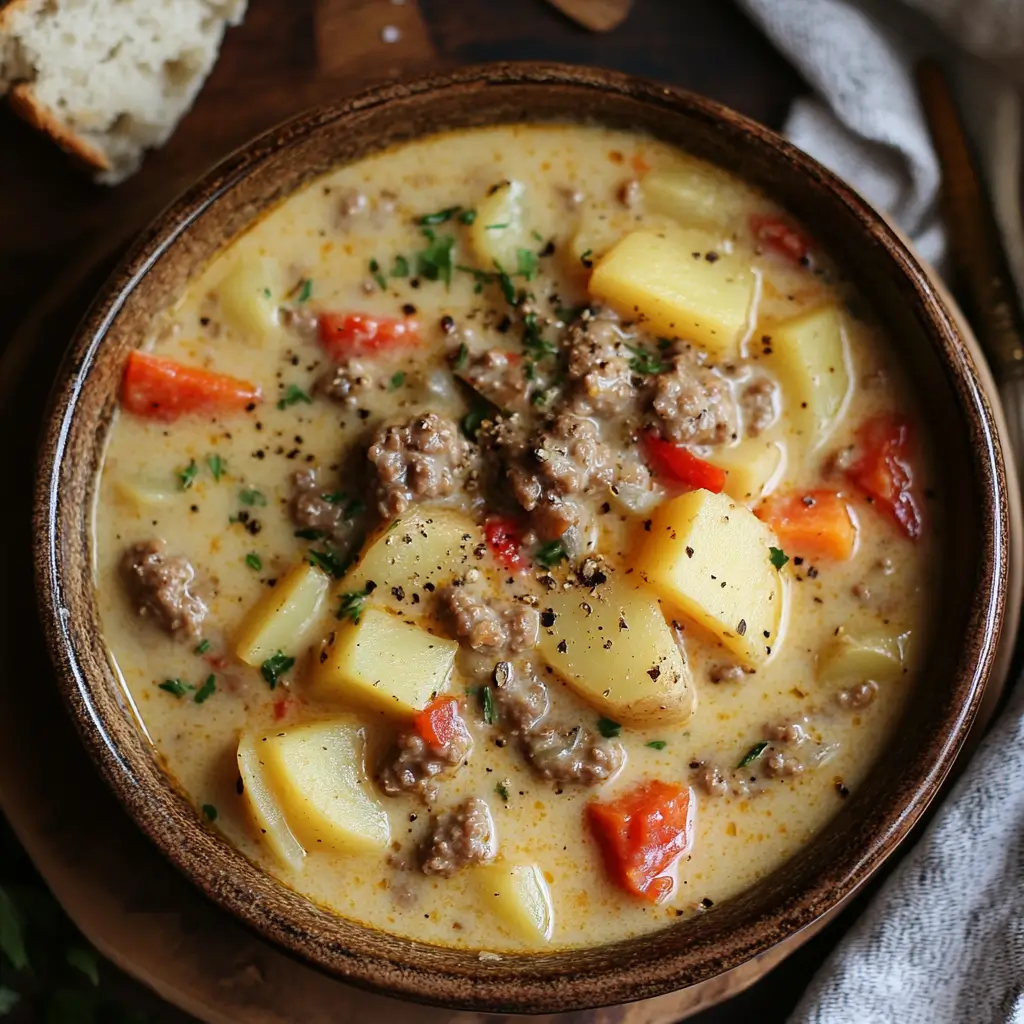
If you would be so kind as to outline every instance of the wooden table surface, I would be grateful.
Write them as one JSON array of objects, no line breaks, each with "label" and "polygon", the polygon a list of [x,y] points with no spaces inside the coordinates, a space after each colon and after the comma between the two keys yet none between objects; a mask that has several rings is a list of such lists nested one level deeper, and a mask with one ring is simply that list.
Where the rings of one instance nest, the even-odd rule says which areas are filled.
[{"label": "wooden table surface", "polygon": [[[329,0],[253,0],[245,25],[229,33],[218,65],[193,109],[168,145],[148,158],[140,174],[114,190],[94,185],[69,165],[61,154],[2,108],[0,113],[0,346],[61,273],[113,235],[124,236],[151,216],[202,170],[251,136],[306,107],[375,82],[410,72],[497,59],[546,59],[610,67],[675,83],[708,95],[777,128],[793,96],[804,89],[802,81],[736,8],[723,0],[636,0],[628,21],[609,35],[588,34],[539,0]],[[700,1024],[758,1019],[763,1024],[784,1020],[811,975],[861,906],[863,896],[825,931],[764,980],[731,1001],[691,1019]],[[121,979],[128,996],[153,1011],[153,1001]],[[386,43],[381,31],[389,25],[399,29],[398,42]],[[183,1021],[177,1012],[157,1008],[160,1019]],[[7,443],[31,446],[33,430]]]}]

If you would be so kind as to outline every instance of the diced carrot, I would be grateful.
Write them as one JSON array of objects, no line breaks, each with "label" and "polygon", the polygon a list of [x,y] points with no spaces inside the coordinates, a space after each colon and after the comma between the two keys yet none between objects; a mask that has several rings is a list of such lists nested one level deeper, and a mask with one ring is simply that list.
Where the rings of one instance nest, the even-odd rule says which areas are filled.
[{"label": "diced carrot", "polygon": [[771,497],[755,510],[758,517],[771,526],[784,551],[791,556],[846,560],[853,556],[857,538],[857,527],[848,503],[840,494],[825,490],[809,490]]},{"label": "diced carrot", "polygon": [[172,360],[133,350],[129,355],[122,383],[121,398],[124,408],[135,415],[169,422],[186,413],[240,411],[261,400],[261,391],[257,385],[229,376],[181,364]]},{"label": "diced carrot", "polygon": [[794,263],[802,263],[808,259],[812,245],[811,240],[798,229],[780,217],[760,214],[752,214],[749,219],[750,229],[759,244]]},{"label": "diced carrot", "polygon": [[921,504],[915,492],[914,471],[911,455],[912,444],[910,427],[907,422],[887,414],[881,414],[863,424],[857,433],[861,455],[857,462],[847,470],[847,476],[867,495],[870,502],[899,526],[909,538],[916,539],[922,535],[923,519]]},{"label": "diced carrot", "polygon": [[726,471],[705,461],[694,455],[684,446],[667,441],[647,431],[643,436],[643,442],[648,461],[657,475],[670,483],[691,489],[703,488],[716,493],[721,493],[726,481]]},{"label": "diced carrot", "polygon": [[412,318],[396,318],[355,313],[321,312],[318,317],[318,328],[321,344],[332,357],[339,360],[352,356],[417,344],[419,340],[419,323]]},{"label": "diced carrot", "polygon": [[504,567],[513,571],[521,571],[528,567],[527,561],[522,554],[522,528],[516,520],[502,516],[492,516],[484,523],[485,539],[488,547],[498,562]]},{"label": "diced carrot", "polygon": [[587,807],[588,822],[600,848],[606,868],[615,883],[632,894],[655,903],[660,902],[669,896],[674,886],[673,878],[667,873],[675,861],[689,850],[693,841],[692,791],[688,787],[653,780],[609,803],[592,802]]},{"label": "diced carrot", "polygon": [[446,748],[456,736],[466,734],[467,730],[459,712],[459,700],[454,697],[438,697],[414,718],[414,729],[430,747],[439,750]]}]

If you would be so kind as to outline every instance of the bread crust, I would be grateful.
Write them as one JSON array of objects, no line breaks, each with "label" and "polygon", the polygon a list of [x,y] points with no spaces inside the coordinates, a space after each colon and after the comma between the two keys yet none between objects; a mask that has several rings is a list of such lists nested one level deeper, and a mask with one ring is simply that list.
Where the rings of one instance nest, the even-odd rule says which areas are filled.
[{"label": "bread crust", "polygon": [[[60,122],[48,107],[39,102],[30,83],[19,83],[11,88],[8,98],[12,110],[32,126],[49,137],[75,160],[88,169],[99,171],[111,170],[111,164],[104,153]],[[0,28],[2,24],[3,11],[0,11]]]}]

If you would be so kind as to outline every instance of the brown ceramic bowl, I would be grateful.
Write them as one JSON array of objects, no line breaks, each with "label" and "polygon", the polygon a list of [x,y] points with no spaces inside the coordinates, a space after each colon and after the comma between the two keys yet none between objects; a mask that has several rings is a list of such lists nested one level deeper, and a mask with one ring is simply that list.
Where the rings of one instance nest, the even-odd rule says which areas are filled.
[{"label": "brown ceramic bowl", "polygon": [[[993,667],[1004,617],[1010,517],[1003,457],[982,378],[943,300],[911,253],[874,211],[825,169],[764,128],[699,96],[608,72],[549,65],[491,65],[375,90],[301,116],[256,140],[218,166],[150,226],[103,289],[73,342],[58,379],[40,456],[35,501],[35,558],[40,608],[65,699],[92,758],[134,820],[171,861],[214,901],[276,944],[345,979],[399,996],[480,1010],[552,1012],[636,1000],[707,981],[804,930],[857,889],[898,845],[932,799],[966,736]],[[438,130],[530,119],[591,120],[648,131],[727,168],[765,190],[811,227],[880,313],[916,384],[945,479],[946,516],[956,539],[942,548],[940,598],[923,682],[881,760],[834,820],[786,865],[748,891],[703,915],[644,937],[595,948],[481,961],[475,953],[424,945],[351,922],[320,908],[261,871],[201,822],[145,738],[108,663],[98,621],[91,566],[91,517],[100,462],[126,355],[146,334],[152,315],[176,299],[191,275],[268,207],[323,172],[387,146]]]}]

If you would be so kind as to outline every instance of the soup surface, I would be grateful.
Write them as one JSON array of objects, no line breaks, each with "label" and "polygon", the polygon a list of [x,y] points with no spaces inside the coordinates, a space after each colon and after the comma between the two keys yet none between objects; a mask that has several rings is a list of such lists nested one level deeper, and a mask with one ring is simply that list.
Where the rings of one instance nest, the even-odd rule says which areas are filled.
[{"label": "soup surface", "polygon": [[96,584],[109,653],[151,740],[204,819],[268,872],[340,914],[417,940],[491,950],[561,947],[618,940],[712,908],[778,868],[832,818],[870,770],[912,688],[922,646],[935,515],[924,507],[929,480],[911,403],[881,331],[808,231],[743,183],[650,137],[596,127],[518,125],[425,138],[337,170],[282,203],[203,269],[129,360],[104,462],[95,515]]}]

